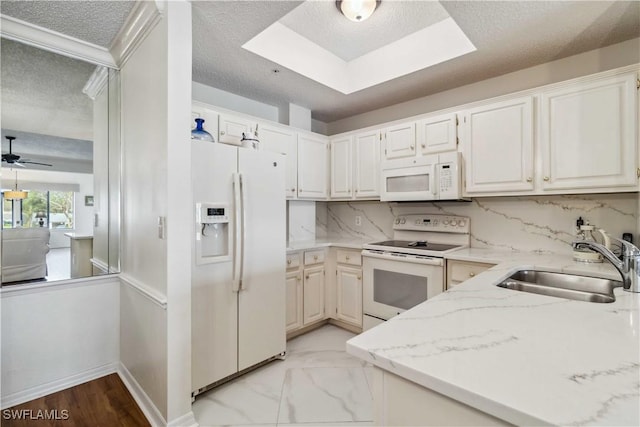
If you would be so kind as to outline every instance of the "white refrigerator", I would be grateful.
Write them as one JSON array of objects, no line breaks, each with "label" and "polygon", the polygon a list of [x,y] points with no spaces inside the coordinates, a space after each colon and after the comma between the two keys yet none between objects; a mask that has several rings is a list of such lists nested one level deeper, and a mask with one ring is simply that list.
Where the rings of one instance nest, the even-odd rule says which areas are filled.
[{"label": "white refrigerator", "polygon": [[195,220],[192,263],[192,390],[195,396],[213,383],[283,353],[286,347],[285,312],[286,207],[285,202],[285,157],[280,154],[209,142],[192,140],[192,185]]}]

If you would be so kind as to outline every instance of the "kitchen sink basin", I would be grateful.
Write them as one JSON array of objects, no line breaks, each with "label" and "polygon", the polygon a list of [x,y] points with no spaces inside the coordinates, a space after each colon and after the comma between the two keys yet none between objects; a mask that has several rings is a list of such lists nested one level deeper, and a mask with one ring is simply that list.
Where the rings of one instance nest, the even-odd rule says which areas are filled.
[{"label": "kitchen sink basin", "polygon": [[614,288],[623,286],[621,281],[570,274],[543,271],[533,270],[519,270],[503,281],[497,284],[497,286],[518,291],[533,293],[562,298],[583,301],[599,303],[610,303],[615,301],[615,297],[613,292]]}]

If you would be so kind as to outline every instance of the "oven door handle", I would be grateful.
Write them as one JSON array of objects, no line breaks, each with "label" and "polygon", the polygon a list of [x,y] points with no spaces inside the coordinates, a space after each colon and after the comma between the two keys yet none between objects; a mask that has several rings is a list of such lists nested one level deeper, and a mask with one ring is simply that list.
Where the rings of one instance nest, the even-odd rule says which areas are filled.
[{"label": "oven door handle", "polygon": [[443,259],[439,258],[433,258],[402,254],[394,255],[387,253],[381,253],[369,250],[362,250],[362,256],[373,258],[395,261],[417,263],[427,265],[444,266]]}]

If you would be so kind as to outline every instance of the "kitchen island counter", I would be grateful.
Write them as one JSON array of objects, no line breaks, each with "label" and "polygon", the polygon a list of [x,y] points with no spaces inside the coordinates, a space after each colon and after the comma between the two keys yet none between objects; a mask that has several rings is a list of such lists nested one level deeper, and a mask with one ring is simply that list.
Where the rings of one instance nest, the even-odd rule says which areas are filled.
[{"label": "kitchen island counter", "polygon": [[513,424],[588,425],[640,425],[640,294],[629,293],[620,288],[615,289],[616,302],[608,304],[588,303],[504,289],[494,286],[520,268],[533,268],[620,279],[616,270],[609,264],[587,265],[574,262],[569,255],[529,255],[523,254],[501,263],[481,274],[348,341],[347,352],[386,371],[495,417]]}]

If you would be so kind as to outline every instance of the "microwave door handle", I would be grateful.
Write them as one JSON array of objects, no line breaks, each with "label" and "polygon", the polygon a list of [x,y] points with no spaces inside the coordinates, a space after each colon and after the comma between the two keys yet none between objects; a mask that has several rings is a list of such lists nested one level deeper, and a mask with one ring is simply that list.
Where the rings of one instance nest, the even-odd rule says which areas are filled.
[{"label": "microwave door handle", "polygon": [[429,175],[429,185],[431,193],[432,193],[435,197],[437,193],[436,184],[436,176],[435,178],[436,165],[433,164],[429,167],[431,167],[431,171]]}]

